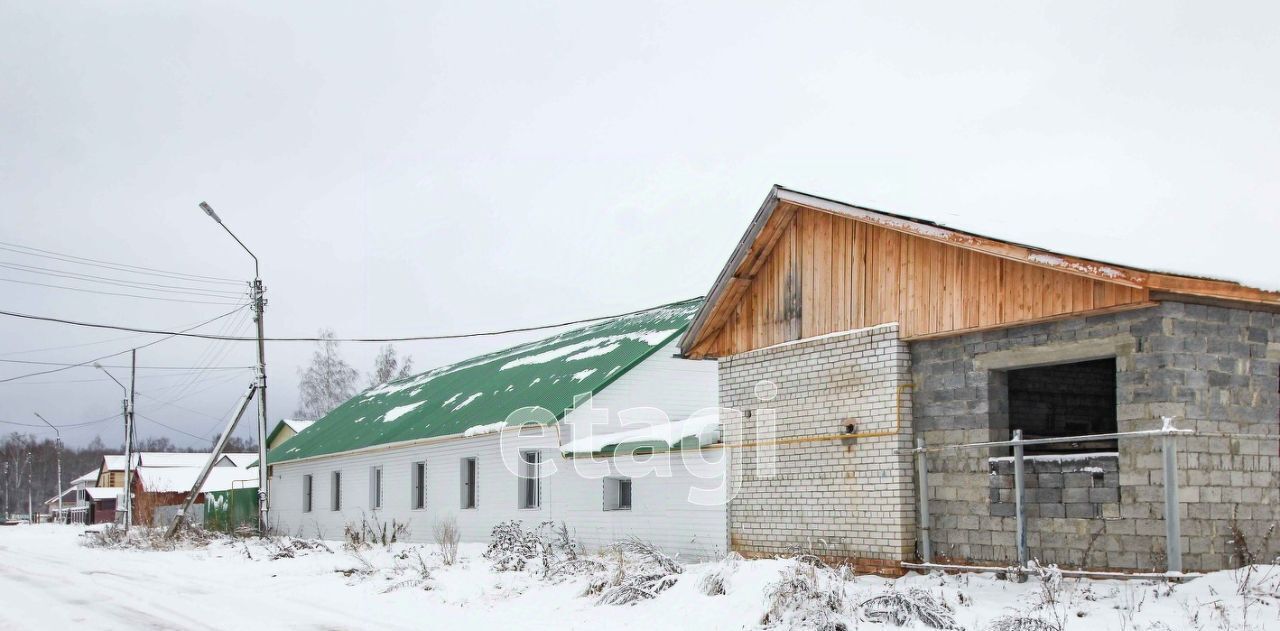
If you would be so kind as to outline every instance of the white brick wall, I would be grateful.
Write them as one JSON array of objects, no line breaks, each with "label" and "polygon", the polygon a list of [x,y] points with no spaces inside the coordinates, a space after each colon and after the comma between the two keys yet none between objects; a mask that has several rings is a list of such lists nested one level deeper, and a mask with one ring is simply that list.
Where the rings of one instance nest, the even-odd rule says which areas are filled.
[{"label": "white brick wall", "polygon": [[[881,326],[769,347],[720,360],[721,401],[723,406],[752,411],[751,416],[726,424],[725,439],[729,445],[771,438],[766,427],[771,414],[776,421],[776,437],[781,444],[736,449],[733,456],[730,513],[730,539],[734,549],[750,554],[784,553],[797,548],[873,566],[906,560],[914,554],[915,526],[911,458],[894,450],[911,444],[910,381],[910,361],[906,345],[898,339],[897,324]],[[856,432],[885,432],[891,435],[846,441],[826,439],[807,441],[803,438],[842,433],[852,423]],[[760,400],[756,385],[764,379],[776,385],[776,398]],[[767,464],[771,452],[776,465]]]}]

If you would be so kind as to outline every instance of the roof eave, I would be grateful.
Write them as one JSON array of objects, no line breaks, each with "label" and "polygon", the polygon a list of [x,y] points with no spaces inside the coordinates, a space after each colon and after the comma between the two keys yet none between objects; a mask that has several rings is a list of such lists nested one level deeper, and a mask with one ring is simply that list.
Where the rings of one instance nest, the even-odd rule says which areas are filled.
[{"label": "roof eave", "polygon": [[686,355],[691,345],[697,342],[712,308],[716,305],[726,289],[734,271],[739,267],[764,226],[775,211],[779,202],[779,193],[788,190],[775,183],[767,195],[744,234],[736,245],[728,263],[724,266],[688,328],[678,342],[682,355]]}]

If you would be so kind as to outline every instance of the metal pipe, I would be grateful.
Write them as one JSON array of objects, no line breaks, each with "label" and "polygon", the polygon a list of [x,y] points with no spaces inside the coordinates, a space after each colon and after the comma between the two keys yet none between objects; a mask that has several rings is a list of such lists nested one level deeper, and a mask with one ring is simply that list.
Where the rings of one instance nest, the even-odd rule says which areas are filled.
[{"label": "metal pipe", "polygon": [[[1182,430],[1170,427],[1160,429],[1075,436],[1029,439],[1018,441],[1022,446],[1033,445],[1054,444],[1100,440],[1143,437],[1171,435],[1191,435],[1197,433],[1193,430]],[[1006,446],[1014,446],[1014,440],[1006,441],[991,441],[925,448],[930,452],[934,452],[963,449],[977,449]],[[904,449],[900,452],[913,452],[917,449]]]},{"label": "metal pipe", "polygon": [[1029,560],[1028,556],[1025,509],[1024,452],[1021,439],[1022,430],[1016,428],[1013,432],[1013,448],[1015,488],[1016,528],[1016,538],[1018,562],[1020,567],[1026,568]]},{"label": "metal pipe", "polygon": [[1166,530],[1166,541],[1167,571],[1181,573],[1183,568],[1182,560],[1176,453],[1176,436],[1167,433],[1162,439],[1163,470],[1165,497],[1164,513]]},{"label": "metal pipe", "polygon": [[921,557],[924,563],[932,563],[931,532],[931,523],[929,508],[929,493],[926,454],[924,450],[925,441],[923,437],[915,439],[918,450],[916,454],[917,468],[917,475],[919,483],[919,502]]},{"label": "metal pipe", "polygon": [[[1165,579],[1173,581],[1186,580],[1203,576],[1199,573],[1174,573],[1140,572],[1129,573],[1121,572],[1077,570],[1065,570],[1059,570],[1063,576],[1074,577],[1086,577],[1112,579]],[[917,563],[902,562],[901,566],[907,569],[927,571],[977,572],[992,573],[1004,573],[1016,575],[1025,574],[1030,570],[1018,567],[984,566],[951,564]]]}]

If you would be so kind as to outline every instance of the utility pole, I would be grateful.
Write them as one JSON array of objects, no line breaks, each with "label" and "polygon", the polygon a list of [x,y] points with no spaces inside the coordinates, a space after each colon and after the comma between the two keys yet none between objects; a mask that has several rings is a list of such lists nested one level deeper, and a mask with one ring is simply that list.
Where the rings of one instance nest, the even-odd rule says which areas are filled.
[{"label": "utility pole", "polygon": [[126,423],[126,453],[124,498],[125,496],[125,528],[127,532],[133,518],[132,505],[133,458],[132,456],[135,434],[134,426],[136,381],[136,348],[131,350],[131,372],[128,393]]},{"label": "utility pole", "polygon": [[257,365],[256,394],[258,398],[258,460],[259,535],[265,535],[268,528],[268,476],[266,439],[267,435],[267,390],[265,364],[264,310],[266,302],[264,298],[265,289],[260,277],[259,262],[256,256],[222,221],[209,204],[202,202],[198,205],[208,216],[216,222],[250,255],[254,262],[254,277],[251,296],[254,316],[257,332]]},{"label": "utility pole", "polygon": [[5,461],[2,466],[2,470],[4,477],[4,483],[3,487],[4,495],[4,502],[3,509],[0,510],[3,514],[3,519],[7,520],[9,515],[9,488],[10,484],[9,463]]},{"label": "utility pole", "polygon": [[[123,394],[122,405],[125,434],[125,475],[124,504],[124,527],[127,532],[132,522],[132,506],[131,497],[132,485],[133,407],[132,403],[133,393],[100,364],[96,362],[92,365],[105,373],[122,388]],[[131,352],[132,358],[132,371],[136,373],[136,348]]]},{"label": "utility pole", "polygon": [[34,523],[33,498],[33,476],[32,453],[28,451],[26,462],[27,462],[28,482],[28,514],[27,514],[29,523]]},{"label": "utility pole", "polygon": [[64,495],[61,461],[62,442],[60,436],[60,430],[37,412],[33,413],[41,420],[54,429],[56,437],[57,484],[58,501],[57,502],[58,518],[60,522],[64,518],[63,493]]}]

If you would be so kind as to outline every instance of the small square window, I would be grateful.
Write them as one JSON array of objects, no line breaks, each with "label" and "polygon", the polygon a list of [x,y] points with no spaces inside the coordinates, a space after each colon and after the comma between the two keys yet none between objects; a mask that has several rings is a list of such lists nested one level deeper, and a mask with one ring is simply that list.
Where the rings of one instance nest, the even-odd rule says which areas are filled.
[{"label": "small square window", "polygon": [[604,483],[604,510],[608,511],[617,510],[632,510],[632,480],[628,478],[605,478]]}]

